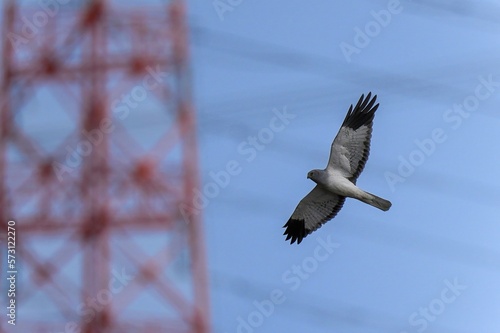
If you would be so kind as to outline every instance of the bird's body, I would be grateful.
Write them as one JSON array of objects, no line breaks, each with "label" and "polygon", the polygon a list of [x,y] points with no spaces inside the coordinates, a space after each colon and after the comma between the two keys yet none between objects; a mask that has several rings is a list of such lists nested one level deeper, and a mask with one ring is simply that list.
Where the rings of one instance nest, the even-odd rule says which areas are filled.
[{"label": "bird's body", "polygon": [[363,169],[369,154],[371,136],[374,114],[380,104],[375,105],[376,95],[370,101],[371,93],[365,98],[363,94],[355,107],[351,106],[341,127],[332,144],[328,165],[324,170],[316,169],[309,172],[307,178],[313,180],[317,185],[308,195],[301,200],[285,227],[286,240],[291,239],[291,243],[297,242],[298,244],[309,234],[334,217],[342,207],[346,197],[354,198],[385,211],[390,208],[391,202],[363,190],[356,186],[356,180]]},{"label": "bird's body", "polygon": [[341,196],[355,198],[361,195],[363,191],[361,190],[348,179],[341,175],[341,173],[327,168],[328,169],[322,170],[316,170],[324,173],[324,177],[318,179],[310,178],[314,181],[320,186],[328,191]]},{"label": "bird's body", "polygon": [[341,196],[357,199],[380,209],[386,211],[390,208],[391,204],[389,201],[378,197],[361,189],[347,178],[343,176],[338,170],[330,169],[326,168],[325,170],[312,170],[320,176],[313,177],[309,177],[321,187],[331,193]]}]

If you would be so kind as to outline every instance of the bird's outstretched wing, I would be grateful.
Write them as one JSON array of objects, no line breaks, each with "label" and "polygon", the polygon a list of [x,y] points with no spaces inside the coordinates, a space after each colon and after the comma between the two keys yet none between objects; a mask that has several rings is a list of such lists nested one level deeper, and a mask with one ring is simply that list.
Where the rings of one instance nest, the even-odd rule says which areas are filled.
[{"label": "bird's outstretched wing", "polygon": [[375,104],[377,96],[376,95],[371,98],[371,92],[365,97],[362,95],[354,108],[352,104],[351,105],[341,127],[332,144],[331,149],[330,156],[327,168],[335,170],[337,172],[341,172],[343,176],[349,179],[354,183],[363,169],[365,165],[369,155],[371,137],[374,114],[380,104]]},{"label": "bird's outstretched wing", "polygon": [[346,198],[327,191],[318,186],[317,186],[303,198],[298,205],[289,220],[284,226],[285,230],[284,235],[287,235],[286,241],[290,239],[292,245],[296,240],[298,245],[301,243],[302,239],[315,230],[334,217],[342,207]]}]

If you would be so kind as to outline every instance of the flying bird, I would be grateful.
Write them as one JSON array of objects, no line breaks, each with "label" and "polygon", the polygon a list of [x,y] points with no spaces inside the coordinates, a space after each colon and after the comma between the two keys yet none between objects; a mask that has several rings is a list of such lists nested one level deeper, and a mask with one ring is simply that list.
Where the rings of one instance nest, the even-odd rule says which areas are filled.
[{"label": "flying bird", "polygon": [[331,146],[330,156],[327,166],[324,170],[315,169],[307,173],[307,177],[316,183],[315,187],[301,200],[288,221],[284,226],[286,238],[292,245],[296,240],[298,245],[305,237],[336,216],[344,204],[346,197],[354,198],[387,212],[391,206],[391,202],[363,190],[356,186],[356,181],[365,165],[369,155],[371,137],[374,115],[379,106],[376,102],[376,95],[371,98],[371,91],[366,97],[362,94],[354,109],[352,103],[349,109],[340,129]]}]

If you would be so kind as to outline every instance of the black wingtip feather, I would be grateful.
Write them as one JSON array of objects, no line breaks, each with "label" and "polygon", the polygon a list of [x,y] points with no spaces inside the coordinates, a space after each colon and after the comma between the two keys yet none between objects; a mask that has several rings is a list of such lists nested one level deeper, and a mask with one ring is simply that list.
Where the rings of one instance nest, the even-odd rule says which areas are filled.
[{"label": "black wingtip feather", "polygon": [[299,244],[300,244],[302,240],[307,234],[307,232],[305,226],[305,221],[303,220],[294,219],[290,218],[286,224],[282,227],[286,228],[284,235],[287,235],[286,241],[290,239],[290,244],[293,244],[296,240],[298,245]]},{"label": "black wingtip feather", "polygon": [[356,130],[361,126],[370,124],[373,120],[375,111],[378,109],[379,104],[374,105],[378,95],[374,95],[371,99],[372,94],[373,93],[369,92],[366,97],[366,99],[363,93],[354,108],[352,103],[342,125]]}]

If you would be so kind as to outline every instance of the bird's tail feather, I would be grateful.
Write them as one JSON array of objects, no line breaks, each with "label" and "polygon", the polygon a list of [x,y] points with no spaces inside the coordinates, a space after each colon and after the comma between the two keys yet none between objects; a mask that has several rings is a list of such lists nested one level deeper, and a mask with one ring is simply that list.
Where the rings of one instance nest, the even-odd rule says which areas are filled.
[{"label": "bird's tail feather", "polygon": [[375,195],[365,191],[366,197],[364,195],[360,200],[370,205],[380,209],[384,211],[388,211],[392,204],[391,202]]}]

